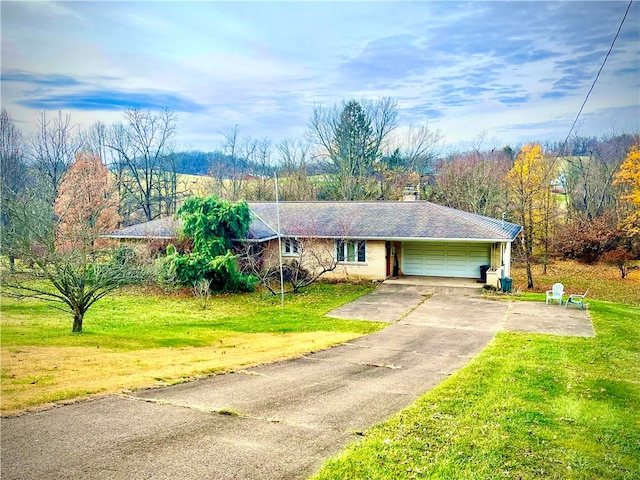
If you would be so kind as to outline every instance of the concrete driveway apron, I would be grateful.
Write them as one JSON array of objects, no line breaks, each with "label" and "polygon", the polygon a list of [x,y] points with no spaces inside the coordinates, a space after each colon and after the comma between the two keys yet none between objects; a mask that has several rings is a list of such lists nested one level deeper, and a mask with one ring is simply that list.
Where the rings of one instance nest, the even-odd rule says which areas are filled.
[{"label": "concrete driveway apron", "polygon": [[[313,474],[327,458],[339,452],[362,431],[398,412],[466,363],[484,347],[504,324],[509,304],[484,300],[469,293],[449,295],[437,294],[427,300],[430,291],[423,286],[393,284],[357,301],[360,312],[368,312],[379,321],[395,322],[384,330],[336,347],[294,359],[169,387],[141,391],[63,406],[18,417],[2,419],[1,479],[129,479],[134,478],[209,479],[301,479]],[[400,299],[396,305],[391,300],[393,295]]]}]

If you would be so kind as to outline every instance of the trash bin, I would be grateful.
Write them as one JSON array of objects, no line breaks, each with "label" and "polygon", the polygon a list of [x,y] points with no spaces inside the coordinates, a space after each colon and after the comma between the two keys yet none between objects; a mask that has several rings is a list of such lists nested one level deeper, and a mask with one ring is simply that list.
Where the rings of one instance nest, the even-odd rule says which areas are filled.
[{"label": "trash bin", "polygon": [[503,292],[508,293],[510,293],[512,289],[512,283],[513,279],[508,277],[502,277],[500,280],[502,293]]},{"label": "trash bin", "polygon": [[486,283],[487,279],[487,272],[490,268],[490,265],[481,265],[480,268],[480,278],[482,282],[482,283]]}]

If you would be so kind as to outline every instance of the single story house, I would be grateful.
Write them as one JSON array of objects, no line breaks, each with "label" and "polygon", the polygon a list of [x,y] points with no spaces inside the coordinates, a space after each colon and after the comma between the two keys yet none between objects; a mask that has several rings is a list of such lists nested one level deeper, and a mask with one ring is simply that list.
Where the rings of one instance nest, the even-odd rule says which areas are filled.
[{"label": "single story house", "polygon": [[[312,241],[329,246],[339,266],[329,276],[381,280],[390,276],[403,275],[473,278],[482,278],[481,270],[488,270],[485,282],[496,287],[499,277],[510,277],[511,251],[512,243],[520,232],[521,226],[504,221],[466,212],[424,201],[396,202],[320,202],[248,202],[252,215],[252,222],[246,238],[238,241],[261,243],[267,248],[278,248],[278,212],[280,223],[280,243],[284,259],[298,256],[299,242]],[[136,240],[173,238],[179,225],[177,220],[164,218],[124,228],[106,236],[113,238]]]}]

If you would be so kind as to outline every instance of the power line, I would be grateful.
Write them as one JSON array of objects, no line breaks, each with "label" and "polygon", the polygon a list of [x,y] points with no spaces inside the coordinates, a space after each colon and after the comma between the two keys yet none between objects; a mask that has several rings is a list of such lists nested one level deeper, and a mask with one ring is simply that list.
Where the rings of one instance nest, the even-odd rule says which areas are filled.
[{"label": "power line", "polygon": [[585,98],[573,123],[565,140],[556,156],[556,160],[564,150],[564,149],[567,144],[571,134],[575,127],[577,122],[600,75],[620,33],[623,25],[626,19],[631,6],[634,0],[630,0],[620,24],[609,49]]}]

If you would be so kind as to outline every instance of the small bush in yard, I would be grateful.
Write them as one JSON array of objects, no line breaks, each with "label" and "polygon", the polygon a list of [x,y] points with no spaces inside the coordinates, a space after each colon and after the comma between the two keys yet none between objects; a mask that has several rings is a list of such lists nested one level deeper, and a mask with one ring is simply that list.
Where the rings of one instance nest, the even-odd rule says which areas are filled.
[{"label": "small bush in yard", "polygon": [[617,267],[620,272],[622,279],[625,279],[630,272],[630,270],[638,268],[637,266],[632,266],[631,263],[634,258],[632,254],[622,247],[619,247],[602,255],[602,261],[607,264]]},{"label": "small bush in yard", "polygon": [[578,219],[560,229],[555,239],[555,249],[566,258],[571,259],[579,260],[590,264],[596,262],[604,253],[613,249],[619,244],[621,237],[621,233],[616,227],[615,219],[608,215],[602,215],[592,219]]}]

